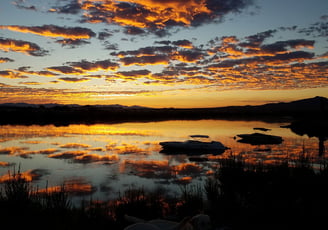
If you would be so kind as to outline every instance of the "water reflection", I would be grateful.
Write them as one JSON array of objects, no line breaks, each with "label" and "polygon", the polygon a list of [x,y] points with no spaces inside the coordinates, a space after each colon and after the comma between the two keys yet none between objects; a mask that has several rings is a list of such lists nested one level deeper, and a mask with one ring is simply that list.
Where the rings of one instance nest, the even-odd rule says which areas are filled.
[{"label": "water reflection", "polygon": [[[111,125],[72,125],[64,127],[56,127],[52,125],[42,126],[34,125],[30,126],[12,125],[0,126],[0,183],[8,179],[8,170],[12,170],[13,166],[21,165],[24,177],[36,184],[41,189],[59,189],[63,184],[75,195],[91,195],[99,199],[107,199],[115,197],[126,188],[132,186],[146,186],[151,188],[160,185],[164,185],[174,193],[179,191],[179,184],[190,183],[201,183],[206,176],[214,173],[218,166],[218,160],[233,155],[239,157],[249,164],[264,163],[278,163],[288,159],[291,163],[302,155],[312,160],[314,164],[326,158],[324,153],[319,157],[317,139],[306,136],[299,136],[290,129],[280,127],[288,124],[240,121],[206,120],[197,121],[171,121],[140,123],[126,123]],[[162,149],[159,143],[165,141],[185,141],[188,136],[202,134],[210,136],[212,140],[220,142],[230,148],[220,155],[210,154],[203,154],[199,156],[188,156],[188,154],[180,154],[168,155],[160,153]],[[274,145],[264,144],[255,146],[238,142],[234,138],[237,134],[254,132],[253,127],[266,127],[261,129],[257,128],[257,132],[264,132],[269,134],[283,137],[283,143]],[[328,143],[322,141],[320,145],[324,146]]]}]

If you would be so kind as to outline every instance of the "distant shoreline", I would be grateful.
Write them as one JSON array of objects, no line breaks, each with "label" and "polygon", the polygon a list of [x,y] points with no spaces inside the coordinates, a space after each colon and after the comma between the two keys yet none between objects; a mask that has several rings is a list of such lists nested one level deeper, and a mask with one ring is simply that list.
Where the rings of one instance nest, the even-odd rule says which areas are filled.
[{"label": "distant shoreline", "polygon": [[0,125],[11,124],[17,124],[28,125],[37,124],[44,125],[48,124],[63,125],[75,124],[80,123],[84,124],[107,123],[136,122],[160,121],[169,120],[192,120],[211,119],[234,120],[260,120],[270,122],[292,121],[296,118],[313,117],[319,117],[321,118],[328,117],[328,99],[324,97],[316,97],[285,103],[274,103],[255,106],[234,106],[211,108],[193,108],[189,109],[175,108],[151,108],[135,106],[128,107],[119,105],[100,106],[86,105],[88,106],[70,105],[59,105],[55,104],[47,105],[19,104],[0,104]]}]

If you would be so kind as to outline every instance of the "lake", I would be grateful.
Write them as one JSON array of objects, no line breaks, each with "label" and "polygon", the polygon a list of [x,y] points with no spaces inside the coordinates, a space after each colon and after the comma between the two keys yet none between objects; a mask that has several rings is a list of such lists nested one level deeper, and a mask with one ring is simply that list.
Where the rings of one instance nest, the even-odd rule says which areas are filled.
[{"label": "lake", "polygon": [[[287,128],[280,128],[289,123],[267,123],[259,121],[194,120],[175,120],[171,121],[149,122],[134,122],[114,124],[74,125],[65,126],[43,125],[32,125],[28,126],[20,125],[6,125],[0,126],[0,183],[8,179],[8,172],[13,173],[18,171],[38,189],[55,189],[63,185],[67,187],[76,201],[84,199],[106,200],[116,198],[126,189],[137,187],[154,188],[161,187],[166,189],[168,193],[175,195],[181,193],[181,186],[186,184],[195,185],[202,184],[207,176],[214,174],[218,167],[218,159],[233,155],[240,157],[250,164],[280,162],[288,158],[292,164],[294,159],[304,156],[311,158],[314,167],[319,167],[318,163],[326,156],[318,157],[318,138],[298,135]],[[229,148],[222,154],[208,154],[191,158],[185,154],[169,154],[161,153],[160,141],[183,141],[189,139],[189,135],[208,135],[211,140],[220,142]],[[283,143],[275,145],[252,145],[238,142],[237,134],[253,133],[256,132],[283,137]],[[270,130],[266,132],[252,128],[265,128]],[[324,148],[327,149],[327,141]]]}]

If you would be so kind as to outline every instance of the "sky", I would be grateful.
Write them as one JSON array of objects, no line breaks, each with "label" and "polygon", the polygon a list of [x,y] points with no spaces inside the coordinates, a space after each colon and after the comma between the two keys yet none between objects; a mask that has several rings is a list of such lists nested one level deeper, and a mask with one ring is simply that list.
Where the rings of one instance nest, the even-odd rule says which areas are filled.
[{"label": "sky", "polygon": [[51,103],[88,105],[99,104],[110,104],[135,105],[151,107],[215,107],[231,105],[251,105],[295,100],[317,96],[328,97],[328,4],[326,0],[145,0],[0,0],[0,103],[34,103],[38,104]]}]

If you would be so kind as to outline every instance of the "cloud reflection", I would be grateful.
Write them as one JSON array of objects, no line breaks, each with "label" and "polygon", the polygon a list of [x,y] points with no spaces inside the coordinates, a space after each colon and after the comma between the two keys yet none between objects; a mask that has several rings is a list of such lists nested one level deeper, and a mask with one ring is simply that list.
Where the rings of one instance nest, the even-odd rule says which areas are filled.
[{"label": "cloud reflection", "polygon": [[[195,163],[181,163],[177,165],[172,165],[166,160],[139,160],[125,159],[121,164],[121,173],[131,173],[144,178],[155,179],[175,180],[179,181],[182,180],[186,182],[191,181],[191,178],[196,177],[201,175],[202,169],[200,166]],[[182,179],[186,177],[187,179]]]},{"label": "cloud reflection", "polygon": [[13,165],[13,164],[8,162],[0,161],[0,167],[8,167]]},{"label": "cloud reflection", "polygon": [[13,178],[13,176],[18,175],[23,179],[29,182],[36,180],[38,180],[43,176],[47,174],[49,174],[48,170],[42,169],[32,169],[23,172],[19,172],[16,174],[15,172],[11,174],[10,173],[0,176],[0,183],[7,182],[5,181],[12,180]]},{"label": "cloud reflection", "polygon": [[93,186],[90,183],[86,182],[84,178],[72,178],[74,179],[65,180],[63,184],[64,185],[57,186],[53,186],[42,189],[37,190],[38,193],[50,193],[63,192],[63,191],[73,196],[79,196],[92,195],[97,189]]}]

